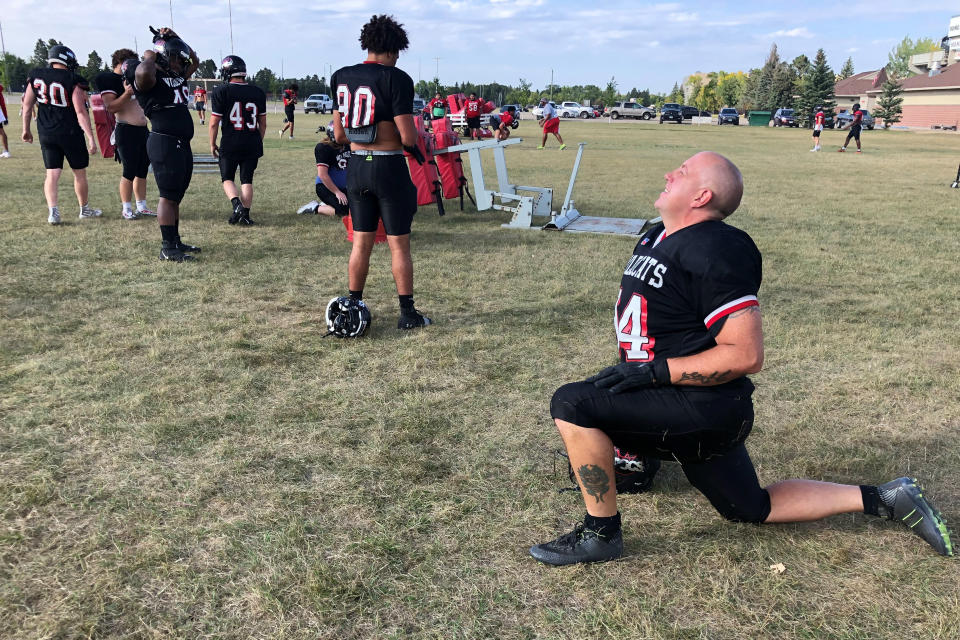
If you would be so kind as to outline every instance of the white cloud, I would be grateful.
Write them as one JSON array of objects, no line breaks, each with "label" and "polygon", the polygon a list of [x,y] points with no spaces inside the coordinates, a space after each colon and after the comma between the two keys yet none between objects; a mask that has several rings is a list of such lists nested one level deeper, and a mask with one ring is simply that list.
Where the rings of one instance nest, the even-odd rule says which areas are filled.
[{"label": "white cloud", "polygon": [[684,13],[678,12],[668,13],[667,19],[668,21],[678,23],[693,22],[699,20],[699,14],[695,12],[690,12]]},{"label": "white cloud", "polygon": [[812,38],[813,34],[805,27],[799,27],[789,30],[780,30],[766,34],[762,37],[769,38],[786,37],[791,38],[795,37],[804,38]]}]

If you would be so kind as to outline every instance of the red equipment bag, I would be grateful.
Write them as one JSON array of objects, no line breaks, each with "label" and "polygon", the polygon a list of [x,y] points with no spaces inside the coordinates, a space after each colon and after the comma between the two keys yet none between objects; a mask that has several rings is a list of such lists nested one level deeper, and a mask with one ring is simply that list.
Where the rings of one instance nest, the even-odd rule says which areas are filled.
[{"label": "red equipment bag", "polygon": [[98,94],[89,94],[89,100],[92,108],[97,137],[102,156],[105,158],[113,158],[115,149],[111,140],[116,123],[115,116],[106,110],[102,97]]},{"label": "red equipment bag", "polygon": [[417,146],[425,158],[425,162],[421,164],[410,154],[405,151],[411,178],[417,189],[417,205],[421,206],[433,203],[437,204],[439,216],[445,215],[442,200],[441,182],[439,176],[438,167],[433,155],[433,148],[430,136],[425,130],[422,116],[415,116],[414,119],[418,134]]},{"label": "red equipment bag", "polygon": [[[463,197],[465,193],[475,205],[476,204],[467,186],[467,180],[464,175],[463,165],[460,152],[451,152],[447,153],[434,153],[440,176],[444,198],[449,199],[460,198],[460,209],[463,210]],[[461,143],[448,118],[433,120],[433,144],[435,152]]]},{"label": "red equipment bag", "polygon": [[492,101],[488,101],[483,103],[481,107],[482,113],[486,114],[495,111],[496,107]]},{"label": "red equipment bag", "polygon": [[[354,232],[352,224],[352,219],[349,214],[341,219],[347,231],[347,240],[352,243],[354,238]],[[374,243],[377,244],[387,242],[387,237],[382,219],[378,223],[378,227],[377,229]]]},{"label": "red equipment bag", "polygon": [[461,113],[464,110],[466,97],[463,93],[449,94],[446,99],[451,114]]}]

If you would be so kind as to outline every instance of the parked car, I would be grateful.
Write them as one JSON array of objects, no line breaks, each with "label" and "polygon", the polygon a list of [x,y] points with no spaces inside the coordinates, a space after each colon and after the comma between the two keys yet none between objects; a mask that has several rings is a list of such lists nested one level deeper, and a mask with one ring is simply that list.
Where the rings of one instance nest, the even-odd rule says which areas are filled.
[{"label": "parked car", "polygon": [[[834,125],[837,129],[848,127],[852,122],[854,117],[851,112],[844,110],[837,114]],[[863,116],[862,126],[870,130],[873,130],[875,125],[874,117],[865,109],[861,109]]]},{"label": "parked car", "polygon": [[[543,118],[543,109],[538,105],[529,110],[538,120]],[[552,101],[548,102],[557,110],[559,116],[559,109],[556,104]]]},{"label": "parked car", "polygon": [[426,109],[426,101],[421,98],[413,98],[413,113],[416,114],[423,113]]},{"label": "parked car", "polygon": [[718,125],[728,124],[739,125],[740,117],[738,111],[734,108],[722,108],[718,115]]},{"label": "parked car", "polygon": [[682,124],[683,120],[683,115],[681,105],[674,103],[665,103],[661,108],[659,122],[661,124],[665,121],[673,121]]},{"label": "parked car", "polygon": [[604,115],[608,116],[612,119],[625,118],[633,118],[647,120],[652,119],[656,114],[654,109],[642,105],[634,102],[617,102],[605,110]]},{"label": "parked car", "polygon": [[564,101],[557,108],[557,112],[560,117],[573,118],[578,118],[587,119],[593,117],[593,108],[582,106],[578,102],[568,101]]},{"label": "parked car", "polygon": [[304,113],[309,113],[312,111],[315,113],[325,113],[328,111],[333,111],[333,100],[326,94],[311,94],[304,102]]},{"label": "parked car", "polygon": [[775,127],[799,127],[799,122],[796,117],[794,109],[782,108],[778,108],[774,114],[773,121]]},{"label": "parked car", "polygon": [[691,106],[683,105],[681,108],[681,112],[684,119],[690,119],[694,117],[708,117],[712,115],[709,111],[703,111]]}]

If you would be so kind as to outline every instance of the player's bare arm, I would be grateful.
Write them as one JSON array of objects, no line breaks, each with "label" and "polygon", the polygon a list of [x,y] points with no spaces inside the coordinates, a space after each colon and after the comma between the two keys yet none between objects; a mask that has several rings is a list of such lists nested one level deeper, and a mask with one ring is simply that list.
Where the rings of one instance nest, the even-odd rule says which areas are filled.
[{"label": "player's bare arm", "polygon": [[156,82],[156,52],[149,50],[142,55],[142,60],[136,69],[135,76],[135,82],[140,91],[147,92],[155,86]]},{"label": "player's bare arm", "polygon": [[710,386],[722,384],[746,375],[756,373],[761,370],[764,358],[762,320],[762,315],[758,306],[751,306],[736,312],[726,318],[724,326],[716,338],[716,346],[696,354],[684,357],[668,359],[671,383],[675,385]]},{"label": "player's bare arm", "polygon": [[72,96],[72,101],[80,126],[87,138],[88,150],[89,155],[95,155],[98,151],[96,142],[96,138],[93,133],[87,108],[87,92],[79,86],[75,86]]},{"label": "player's bare arm", "polygon": [[416,145],[419,137],[411,114],[399,115],[394,117],[394,123],[399,134],[402,145],[408,147]]},{"label": "player's bare arm", "polygon": [[350,143],[342,124],[342,115],[337,110],[333,110],[332,112],[334,132],[335,141],[341,145],[349,145]]},{"label": "player's bare arm", "polygon": [[33,136],[31,130],[31,123],[33,116],[33,111],[36,104],[36,95],[32,85],[28,85],[24,93],[22,104],[22,141],[33,144]]},{"label": "player's bare arm", "polygon": [[266,114],[259,114],[258,117],[258,127],[260,135],[261,140],[263,140],[265,136],[266,132],[267,122]]},{"label": "player's bare arm", "polygon": [[208,128],[210,149],[211,153],[215,158],[219,158],[219,148],[217,144],[217,139],[221,121],[221,117],[215,114],[211,114]]}]

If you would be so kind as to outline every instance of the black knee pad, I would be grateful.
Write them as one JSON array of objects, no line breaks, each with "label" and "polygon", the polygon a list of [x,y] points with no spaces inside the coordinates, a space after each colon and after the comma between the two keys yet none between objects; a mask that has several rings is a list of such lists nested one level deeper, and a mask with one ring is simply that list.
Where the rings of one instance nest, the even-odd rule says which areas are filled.
[{"label": "black knee pad", "polygon": [[769,493],[764,489],[762,489],[762,496],[758,495],[753,499],[745,502],[736,504],[727,502],[719,504],[715,502],[713,505],[720,515],[729,521],[733,522],[761,524],[766,520],[770,512],[770,502]]}]

